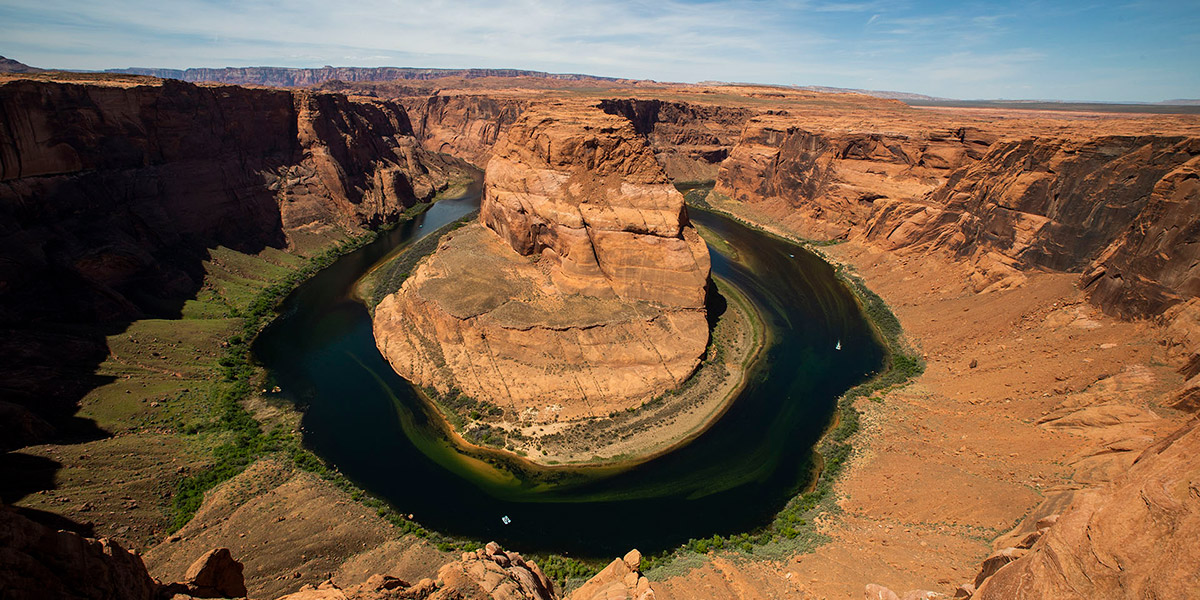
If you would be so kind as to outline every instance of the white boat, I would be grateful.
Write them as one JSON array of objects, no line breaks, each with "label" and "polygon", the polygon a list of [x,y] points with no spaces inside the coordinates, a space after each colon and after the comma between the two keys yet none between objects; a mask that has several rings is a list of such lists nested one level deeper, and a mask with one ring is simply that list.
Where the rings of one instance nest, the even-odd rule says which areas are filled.
[{"label": "white boat", "polygon": [[507,525],[511,523],[511,519],[506,515],[504,516],[503,516],[501,520],[502,520],[503,524]]},{"label": "white boat", "polygon": [[840,339],[839,339],[835,347],[835,350],[839,350],[839,352],[842,348],[841,344]]}]

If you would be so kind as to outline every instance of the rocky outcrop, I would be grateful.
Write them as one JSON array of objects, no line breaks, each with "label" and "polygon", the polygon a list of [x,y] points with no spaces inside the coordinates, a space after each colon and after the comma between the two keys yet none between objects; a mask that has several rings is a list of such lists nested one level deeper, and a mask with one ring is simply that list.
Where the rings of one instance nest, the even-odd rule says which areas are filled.
[{"label": "rocky outcrop", "polygon": [[594,577],[572,592],[567,600],[654,600],[656,596],[649,581],[640,571],[641,553],[636,548],[621,558],[616,559]]},{"label": "rocky outcrop", "polygon": [[720,166],[714,191],[735,201],[753,203],[775,200],[789,207],[804,234],[817,238],[843,237],[864,226],[881,201],[897,198],[917,198],[938,186],[952,170],[980,159],[993,137],[978,131],[966,128],[921,134],[869,133],[836,130],[828,131],[800,126],[795,118],[783,115],[760,115],[749,120],[728,157]]},{"label": "rocky outcrop", "polygon": [[533,560],[525,560],[518,552],[504,551],[496,542],[492,542],[472,553],[464,553],[460,561],[443,566],[438,572],[438,578],[447,588],[459,590],[465,594],[482,592],[486,598],[507,599],[527,599],[548,600],[555,597],[553,584]]},{"label": "rocky outcrop", "polygon": [[9,507],[0,504],[0,597],[10,600],[53,598],[152,600],[163,598],[225,598],[245,596],[246,590],[242,576],[242,565],[224,548],[211,550],[196,560],[188,571],[186,582],[163,585],[151,577],[138,553],[125,550],[117,541],[108,538],[92,539],[69,531],[55,530],[22,516]]},{"label": "rocky outcrop", "polygon": [[495,98],[479,95],[456,95],[436,94],[425,97],[405,98],[401,100],[405,106],[411,118],[415,134],[426,149],[452,155],[483,168],[491,157],[491,151],[501,135],[519,116],[529,106],[527,101],[515,99]]},{"label": "rocky outcrop", "polygon": [[984,600],[1035,598],[1193,598],[1200,580],[1194,567],[1200,560],[1200,552],[1195,541],[1200,532],[1200,469],[1193,458],[1200,449],[1200,421],[1195,421],[1144,451],[1127,474],[1106,488],[1078,494],[1070,507],[1036,536],[1027,553],[1000,566],[980,584],[972,598]]},{"label": "rocky outcrop", "polygon": [[[268,247],[310,250],[329,241],[396,218],[408,206],[430,198],[462,170],[461,165],[420,148],[402,107],[395,103],[349,99],[339,95],[222,87],[202,87],[173,81],[132,83],[101,77],[84,83],[61,83],[48,78],[9,78],[0,83],[0,333],[8,357],[0,367],[6,401],[29,409],[55,426],[93,380],[92,368],[106,353],[102,338],[47,330],[47,323],[111,323],[150,316],[175,317],[183,303],[199,289],[209,248],[224,246],[252,253]],[[23,419],[22,431],[37,433],[36,421]],[[45,438],[26,436],[18,445]]]},{"label": "rocky outcrop", "polygon": [[185,585],[190,596],[205,598],[219,598],[242,597],[247,593],[243,575],[243,565],[233,558],[228,548],[218,548],[209,551],[200,557],[190,566],[185,575]]},{"label": "rocky outcrop", "polygon": [[512,127],[489,163],[485,179],[486,193],[479,218],[521,256],[541,255],[557,265],[552,274],[564,291],[689,308],[703,308],[709,265],[706,247],[687,220],[682,196],[673,188],[646,143],[627,122],[587,108],[531,114]]},{"label": "rocky outcrop", "polygon": [[7,506],[0,506],[0,596],[14,600],[48,598],[116,598],[153,600],[159,587],[149,575],[139,556],[126,550],[117,542],[108,538],[90,539],[68,531],[56,531],[26,518]]},{"label": "rocky outcrop", "polygon": [[374,328],[378,347],[403,377],[444,394],[456,391],[512,410],[510,415],[542,421],[602,415],[638,405],[682,383],[698,365],[708,340],[705,302],[710,264],[706,246],[688,222],[682,196],[671,186],[646,143],[627,121],[585,106],[556,106],[526,112],[497,146],[487,169],[481,223],[455,232],[406,282],[375,308]]},{"label": "rocky outcrop", "polygon": [[375,574],[361,584],[340,587],[329,580],[317,586],[306,585],[298,592],[281,597],[279,600],[372,600],[388,598],[404,599],[455,600],[553,600],[557,598],[552,583],[534,562],[525,560],[519,553],[504,550],[493,541],[475,552],[464,553],[459,561],[447,563],[437,571],[437,581],[425,578],[413,585],[399,578]]}]

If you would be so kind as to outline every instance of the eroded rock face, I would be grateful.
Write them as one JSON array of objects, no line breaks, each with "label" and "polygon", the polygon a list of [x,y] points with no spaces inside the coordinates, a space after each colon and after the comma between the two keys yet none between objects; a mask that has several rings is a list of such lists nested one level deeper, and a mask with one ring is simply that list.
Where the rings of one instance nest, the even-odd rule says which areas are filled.
[{"label": "eroded rock face", "polygon": [[429,199],[459,172],[455,164],[419,148],[403,108],[392,102],[354,101],[340,95],[222,87],[201,87],[168,80],[154,85],[71,84],[18,79],[0,85],[0,258],[4,284],[0,289],[0,321],[45,318],[76,321],[108,320],[141,317],[166,299],[189,296],[198,284],[197,271],[205,249],[222,245],[245,251],[294,245],[297,238],[323,231],[347,231],[388,221],[416,202]]},{"label": "eroded rock face", "polygon": [[720,167],[714,191],[737,201],[752,203],[775,199],[782,200],[796,212],[806,235],[817,238],[844,237],[867,222],[880,200],[919,197],[940,184],[951,171],[981,157],[993,137],[973,129],[965,128],[914,135],[887,132],[869,133],[836,130],[830,131],[801,127],[791,116],[761,115],[748,120],[738,141]]},{"label": "eroded rock face", "polygon": [[1193,598],[1200,582],[1194,565],[1200,564],[1200,546],[1195,542],[1200,532],[1200,504],[1197,500],[1200,476],[1195,457],[1200,448],[1200,421],[1195,421],[1145,451],[1128,473],[1108,488],[1080,494],[1070,508],[1062,513],[1025,555],[1001,567],[981,584],[973,598],[984,600],[1039,598]]},{"label": "eroded rock face", "polygon": [[1154,184],[1142,210],[1095,262],[1095,268],[1084,276],[1084,284],[1092,300],[1109,311],[1126,318],[1146,317],[1159,314],[1174,304],[1200,296],[1200,139],[1192,138],[1180,144],[1182,150],[1193,157],[1167,173]]},{"label": "eroded rock face", "polygon": [[[873,214],[866,236],[890,248],[942,249],[980,264],[998,274],[980,282],[983,288],[1007,272],[1036,268],[1075,271],[1084,269],[1137,219],[1158,220],[1154,215],[1140,216],[1158,189],[1160,210],[1172,211],[1186,204],[1186,175],[1182,172],[1172,178],[1182,185],[1181,195],[1162,179],[1193,159],[1195,141],[1185,137],[1113,136],[1085,140],[1031,139],[996,142],[982,159],[953,173],[945,185],[919,202],[887,202]],[[1110,256],[1114,276],[1138,253],[1145,253],[1136,235]],[[1121,286],[1101,283],[1106,295],[1116,296]],[[1146,293],[1155,286],[1125,288],[1129,294]],[[1151,232],[1149,244],[1159,243],[1159,236]]]},{"label": "eroded rock face", "polygon": [[504,132],[528,106],[528,101],[472,95],[450,95],[439,94],[430,96],[401,99],[411,117],[414,132],[424,147],[432,151],[446,153],[463,159],[481,168],[485,167],[491,156],[492,148]]},{"label": "eroded rock face", "polygon": [[668,175],[675,181],[710,181],[716,179],[719,165],[728,157],[730,150],[737,141],[745,123],[755,112],[749,109],[738,107],[714,106],[649,99],[630,99],[604,99],[598,106],[606,112],[626,117],[640,134],[646,135],[660,163]]},{"label": "eroded rock face", "polygon": [[708,340],[705,301],[710,265],[706,246],[688,223],[682,197],[670,184],[647,145],[626,120],[588,107],[555,106],[525,113],[495,149],[487,171],[480,224],[458,230],[394,293],[376,307],[374,325],[378,346],[399,373],[414,382],[447,393],[455,389],[477,400],[487,400],[534,420],[598,416],[637,405],[683,382],[697,367]]},{"label": "eroded rock face", "polygon": [[496,147],[485,177],[486,194],[481,209],[481,220],[522,256],[540,254],[557,263],[554,282],[567,293],[572,291],[602,297],[615,295],[625,301],[643,300],[665,305],[702,309],[709,270],[708,250],[688,222],[682,196],[671,185],[643,138],[626,121],[587,108],[530,115],[513,126],[504,141]]}]

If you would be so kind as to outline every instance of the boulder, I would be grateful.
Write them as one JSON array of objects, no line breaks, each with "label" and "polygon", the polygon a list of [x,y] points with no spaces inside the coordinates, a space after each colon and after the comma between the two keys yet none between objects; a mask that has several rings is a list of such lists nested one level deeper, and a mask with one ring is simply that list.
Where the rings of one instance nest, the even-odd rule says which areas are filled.
[{"label": "boulder", "polygon": [[221,598],[244,597],[247,592],[243,576],[243,565],[233,558],[229,548],[217,548],[207,552],[195,561],[185,573],[185,582],[191,596],[206,598]]}]

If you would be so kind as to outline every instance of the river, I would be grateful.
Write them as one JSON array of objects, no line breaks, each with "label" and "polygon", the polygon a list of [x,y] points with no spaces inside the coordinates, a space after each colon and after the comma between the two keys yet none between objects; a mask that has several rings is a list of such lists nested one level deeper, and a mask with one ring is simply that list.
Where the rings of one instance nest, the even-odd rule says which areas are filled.
[{"label": "river", "polygon": [[751,530],[769,522],[774,514],[812,479],[813,447],[832,416],[839,395],[883,366],[885,356],[855,300],[826,263],[805,250],[716,214],[692,209],[691,220],[714,231],[738,251],[737,262],[712,250],[713,272],[739,287],[758,308],[771,332],[772,343],[741,395],[719,421],[690,443],[666,455],[630,468],[561,473],[551,477],[484,465],[457,452],[406,382],[394,373],[375,347],[368,310],[351,296],[354,282],[381,258],[478,208],[478,189],[461,198],[439,201],[428,211],[316,274],[282,303],[279,316],[258,338],[253,351],[289,399],[303,409],[304,444],[356,483],[431,529],[485,541],[494,540],[525,552],[563,552],[582,557],[612,557],[635,547],[649,554],[698,538]]}]

